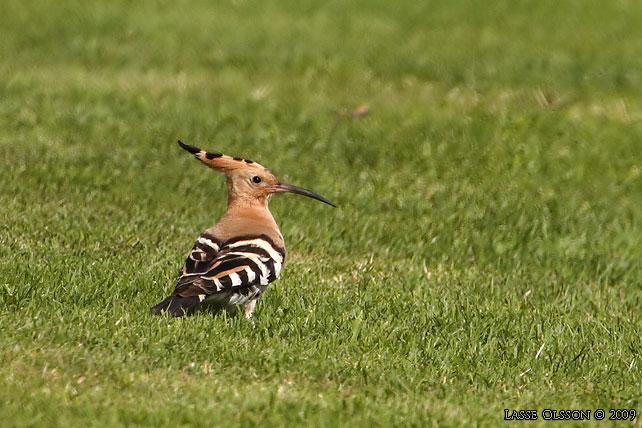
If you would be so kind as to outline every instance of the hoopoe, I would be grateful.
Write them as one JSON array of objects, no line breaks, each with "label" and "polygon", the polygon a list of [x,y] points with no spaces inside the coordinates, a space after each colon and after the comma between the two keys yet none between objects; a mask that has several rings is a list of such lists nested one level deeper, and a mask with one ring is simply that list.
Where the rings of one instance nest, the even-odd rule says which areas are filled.
[{"label": "hoopoe", "polygon": [[273,174],[261,165],[252,161],[205,151],[178,141],[179,146],[189,152],[206,165],[226,175],[228,191],[228,208],[219,222],[202,233],[192,248],[178,276],[173,294],[152,308],[155,314],[166,312],[173,316],[182,316],[200,305],[212,305],[234,313],[238,305],[244,305],[245,318],[250,318],[260,296],[269,284],[279,277],[285,258],[285,247],[283,237],[267,205],[273,194],[283,192],[295,193],[313,198],[335,207],[333,203],[321,196],[303,188],[279,182]]}]

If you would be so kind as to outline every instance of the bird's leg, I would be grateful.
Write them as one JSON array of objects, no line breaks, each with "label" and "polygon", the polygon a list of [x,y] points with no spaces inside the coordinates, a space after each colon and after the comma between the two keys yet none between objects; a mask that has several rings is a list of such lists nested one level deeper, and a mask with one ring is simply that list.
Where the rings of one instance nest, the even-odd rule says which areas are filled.
[{"label": "bird's leg", "polygon": [[258,299],[253,299],[244,304],[244,315],[247,320],[251,319],[252,315],[257,303]]}]

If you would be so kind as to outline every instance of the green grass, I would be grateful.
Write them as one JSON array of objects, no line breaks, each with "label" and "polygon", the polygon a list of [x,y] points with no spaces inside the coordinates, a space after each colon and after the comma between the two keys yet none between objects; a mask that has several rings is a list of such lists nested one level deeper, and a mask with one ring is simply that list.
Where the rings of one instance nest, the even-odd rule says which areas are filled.
[{"label": "green grass", "polygon": [[[635,1],[457,1],[259,2],[239,1],[71,2],[3,0],[0,16],[0,414],[3,426],[356,426],[493,426],[503,423],[503,409],[624,408],[642,410],[642,315],[642,3]],[[341,206],[337,210],[298,196],[276,196],[270,205],[287,241],[289,263],[259,303],[253,326],[238,318],[200,314],[182,319],[151,316],[148,309],[171,291],[174,277],[194,239],[223,213],[226,198],[224,180],[175,146],[178,138],[206,149],[259,160],[283,180],[315,190]],[[361,118],[338,118],[337,113],[367,103],[371,114]],[[528,426],[553,426],[541,418]]]}]

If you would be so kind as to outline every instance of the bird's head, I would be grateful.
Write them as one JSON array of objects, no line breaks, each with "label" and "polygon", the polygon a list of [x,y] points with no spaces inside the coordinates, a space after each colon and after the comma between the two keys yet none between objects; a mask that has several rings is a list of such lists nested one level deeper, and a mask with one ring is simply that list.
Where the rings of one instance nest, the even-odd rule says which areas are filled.
[{"label": "bird's head", "polygon": [[236,157],[231,157],[220,153],[206,152],[195,146],[185,144],[178,140],[180,147],[191,153],[198,159],[211,168],[223,173],[226,177],[229,194],[228,204],[234,204],[238,203],[250,205],[258,204],[267,205],[272,194],[284,192],[294,193],[310,197],[335,207],[333,203],[319,195],[306,189],[281,182],[268,170],[256,162]]}]

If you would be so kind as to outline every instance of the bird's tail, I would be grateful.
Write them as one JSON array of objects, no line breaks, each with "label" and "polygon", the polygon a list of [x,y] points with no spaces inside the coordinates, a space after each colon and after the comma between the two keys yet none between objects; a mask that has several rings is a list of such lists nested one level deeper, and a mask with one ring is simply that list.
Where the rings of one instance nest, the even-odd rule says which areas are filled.
[{"label": "bird's tail", "polygon": [[172,295],[150,309],[156,315],[160,315],[162,312],[166,312],[172,316],[180,317],[194,309],[200,302],[199,296],[187,296],[185,297],[176,295]]}]

